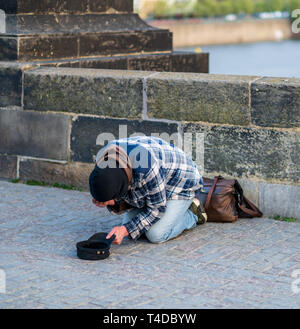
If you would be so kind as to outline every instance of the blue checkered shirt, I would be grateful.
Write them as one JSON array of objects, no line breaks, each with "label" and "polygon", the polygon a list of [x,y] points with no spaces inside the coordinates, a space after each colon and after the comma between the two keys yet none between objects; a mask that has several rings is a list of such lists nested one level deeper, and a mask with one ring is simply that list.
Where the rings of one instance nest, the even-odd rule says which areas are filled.
[{"label": "blue checkered shirt", "polygon": [[166,211],[166,204],[167,200],[185,199],[192,199],[196,193],[193,192],[203,187],[203,181],[196,164],[180,149],[170,144],[159,138],[151,137],[132,137],[112,141],[107,145],[115,144],[125,149],[132,163],[133,169],[133,177],[127,194],[121,198],[135,208],[141,208],[141,212],[128,223],[125,226],[132,238],[136,240],[141,234],[149,230],[152,225],[159,221]]}]

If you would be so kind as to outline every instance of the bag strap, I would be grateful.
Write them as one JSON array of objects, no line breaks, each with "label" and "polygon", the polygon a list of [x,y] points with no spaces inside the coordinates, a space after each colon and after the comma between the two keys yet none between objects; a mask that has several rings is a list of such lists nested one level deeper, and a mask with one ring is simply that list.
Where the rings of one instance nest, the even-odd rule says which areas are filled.
[{"label": "bag strap", "polygon": [[[263,213],[248,199],[244,196],[243,199],[244,203],[239,205],[240,209],[247,214],[254,217],[262,217],[263,215]],[[245,206],[245,204],[249,206],[250,208],[250,209]]]},{"label": "bag strap", "polygon": [[224,177],[220,176],[216,176],[210,189],[208,195],[205,205],[205,210],[207,211],[210,206],[211,201],[213,193],[216,187],[218,180],[222,179]]}]

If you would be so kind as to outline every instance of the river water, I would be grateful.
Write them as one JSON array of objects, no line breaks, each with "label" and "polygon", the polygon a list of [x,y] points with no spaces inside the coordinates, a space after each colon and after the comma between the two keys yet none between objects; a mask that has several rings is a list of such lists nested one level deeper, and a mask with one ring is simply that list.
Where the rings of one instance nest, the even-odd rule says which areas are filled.
[{"label": "river water", "polygon": [[210,52],[210,73],[223,74],[252,75],[257,75],[279,77],[295,77],[300,78],[300,40],[284,40],[286,41],[242,44],[227,45],[207,46],[192,47],[176,49],[177,50],[184,50],[195,51],[196,48],[201,48],[201,52]]}]

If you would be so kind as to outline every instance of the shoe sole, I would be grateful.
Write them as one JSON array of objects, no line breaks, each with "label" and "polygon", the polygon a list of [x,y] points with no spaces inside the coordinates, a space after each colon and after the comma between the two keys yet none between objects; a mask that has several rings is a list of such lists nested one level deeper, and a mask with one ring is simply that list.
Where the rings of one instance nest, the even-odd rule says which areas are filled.
[{"label": "shoe sole", "polygon": [[194,200],[191,206],[192,209],[191,209],[193,213],[197,216],[198,219],[197,224],[201,225],[206,223],[207,221],[207,215],[205,211],[205,209],[201,202],[197,199],[195,200]]}]

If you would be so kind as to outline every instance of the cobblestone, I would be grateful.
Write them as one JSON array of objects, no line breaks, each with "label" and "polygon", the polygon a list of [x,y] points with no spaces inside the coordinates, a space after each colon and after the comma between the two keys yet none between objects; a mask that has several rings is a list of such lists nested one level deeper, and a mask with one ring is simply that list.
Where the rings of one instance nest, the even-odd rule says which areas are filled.
[{"label": "cobblestone", "polygon": [[135,243],[130,239],[125,239],[121,246],[114,245],[111,250],[111,256],[106,260],[95,262],[84,261],[76,258],[76,242],[86,239],[96,232],[107,231],[121,222],[121,217],[113,216],[105,209],[101,209],[93,206],[89,193],[11,183],[6,181],[0,181],[0,269],[6,272],[6,293],[0,293],[0,308],[191,308],[300,308],[300,295],[292,291],[292,283],[296,280],[292,276],[293,269],[300,269],[300,224],[275,221],[267,218],[241,219],[231,224],[210,223],[185,232],[180,237],[163,244],[150,244],[144,238]]}]

